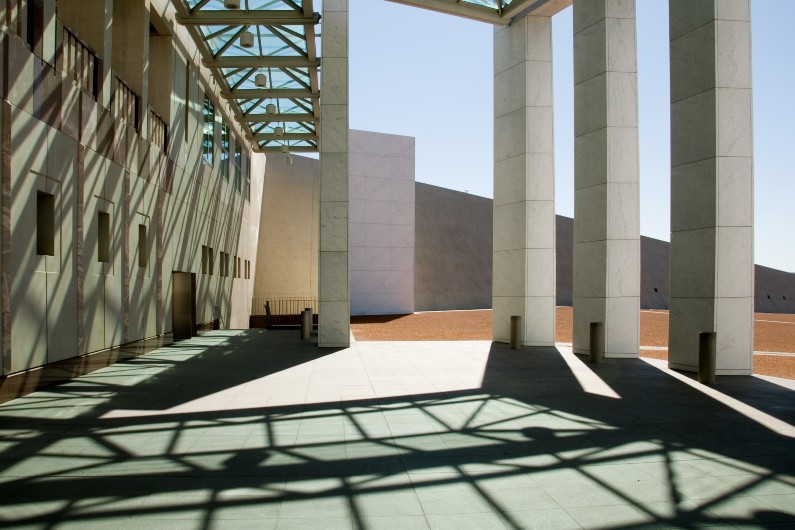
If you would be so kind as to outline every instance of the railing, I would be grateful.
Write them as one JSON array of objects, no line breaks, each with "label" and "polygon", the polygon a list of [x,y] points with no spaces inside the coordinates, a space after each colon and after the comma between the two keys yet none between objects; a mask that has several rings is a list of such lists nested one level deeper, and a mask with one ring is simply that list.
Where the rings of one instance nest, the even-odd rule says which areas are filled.
[{"label": "railing", "polygon": [[125,122],[137,131],[140,131],[139,122],[139,114],[140,98],[126,83],[117,76],[113,79],[115,85],[112,106],[112,115]]},{"label": "railing", "polygon": [[64,27],[63,34],[63,68],[65,73],[76,81],[81,88],[96,97],[98,90],[98,66],[99,62],[97,56],[89,46],[82,41],[72,32],[68,28]]},{"label": "railing", "polygon": [[252,311],[250,319],[250,327],[255,328],[280,329],[299,329],[301,325],[301,314],[305,308],[312,308],[313,316],[313,327],[317,328],[318,320],[317,300],[313,298],[306,298],[297,297],[293,298],[278,298],[274,299],[258,298],[252,298]]},{"label": "railing", "polygon": [[168,126],[153,109],[150,108],[148,115],[148,136],[151,143],[161,148],[164,153],[167,151],[168,131]]},{"label": "railing", "polygon": [[266,315],[265,307],[267,302],[271,315],[299,315],[305,308],[312,307],[313,313],[317,313],[318,303],[316,298],[300,297],[290,297],[286,298],[252,298],[251,315]]}]

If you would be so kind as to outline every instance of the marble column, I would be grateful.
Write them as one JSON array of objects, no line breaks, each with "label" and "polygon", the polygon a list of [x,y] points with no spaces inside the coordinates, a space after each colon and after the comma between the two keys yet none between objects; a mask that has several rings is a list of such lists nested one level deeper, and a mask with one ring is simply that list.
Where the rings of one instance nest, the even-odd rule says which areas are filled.
[{"label": "marble column", "polygon": [[510,316],[522,316],[521,344],[533,346],[555,345],[555,235],[552,60],[551,17],[527,16],[514,21],[511,25],[494,28],[494,116],[494,217],[493,262],[493,340],[500,342],[510,342]]},{"label": "marble column", "polygon": [[604,357],[637,357],[639,352],[640,272],[639,198],[638,179],[638,136],[635,0],[574,0],[575,164],[575,198],[573,276],[573,348],[576,353],[588,353],[590,349],[590,322],[603,322],[605,327]]},{"label": "marble column", "polygon": [[670,0],[671,109],[671,225],[669,367],[696,372],[698,364],[698,333],[705,331],[716,331],[717,375],[744,375],[752,372],[754,280],[753,240],[753,155],[750,0],[712,1]]},{"label": "marble column", "polygon": [[320,183],[319,304],[319,325],[318,346],[323,347],[348,347],[350,343],[350,305],[348,259],[348,131],[349,127],[348,112],[348,0],[323,0],[321,102],[320,161],[321,178]]}]

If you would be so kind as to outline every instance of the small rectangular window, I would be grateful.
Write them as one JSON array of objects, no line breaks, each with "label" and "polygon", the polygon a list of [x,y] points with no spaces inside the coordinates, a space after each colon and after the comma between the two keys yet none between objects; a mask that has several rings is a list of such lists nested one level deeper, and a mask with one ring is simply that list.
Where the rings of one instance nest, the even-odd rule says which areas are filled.
[{"label": "small rectangular window", "polygon": [[213,275],[214,271],[214,253],[212,248],[211,247],[207,247],[208,265],[208,273],[209,275]]},{"label": "small rectangular window", "polygon": [[42,192],[37,192],[37,237],[36,242],[38,255],[55,255],[55,203],[53,195]]},{"label": "small rectangular window", "polygon": [[36,44],[39,37],[37,30],[37,21],[39,26],[41,22],[37,20],[39,17],[37,12],[40,8],[40,2],[36,2],[35,0],[28,0],[27,5],[27,24],[26,33],[28,43],[32,51],[35,53],[36,49]]},{"label": "small rectangular window", "polygon": [[189,143],[189,133],[190,111],[190,92],[191,70],[189,62],[185,69],[185,91],[184,114],[184,127],[183,125],[184,133],[184,142]]},{"label": "small rectangular window", "polygon": [[201,250],[201,270],[202,274],[208,274],[208,252],[206,246],[202,245]]},{"label": "small rectangular window", "polygon": [[145,268],[148,266],[147,237],[147,226],[143,224],[139,224],[138,231],[138,263],[139,267]]},{"label": "small rectangular window", "polygon": [[98,262],[110,263],[110,215],[106,212],[98,212]]},{"label": "small rectangular window", "polygon": [[229,254],[221,251],[221,262],[220,267],[221,273],[220,271],[221,276],[225,277],[229,277]]}]

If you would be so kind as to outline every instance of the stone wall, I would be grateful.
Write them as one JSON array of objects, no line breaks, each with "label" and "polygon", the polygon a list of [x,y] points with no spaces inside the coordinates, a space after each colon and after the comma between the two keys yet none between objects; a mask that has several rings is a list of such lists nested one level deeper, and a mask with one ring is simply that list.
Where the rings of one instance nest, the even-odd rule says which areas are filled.
[{"label": "stone wall", "polygon": [[[417,229],[415,289],[416,310],[420,311],[491,308],[491,275],[492,203],[489,199],[417,182]],[[641,236],[641,309],[667,309],[669,305],[669,242]],[[795,274],[757,265],[755,272],[755,312],[795,313]],[[572,289],[573,219],[556,215],[556,299],[559,306],[572,306]]]},{"label": "stone wall", "polygon": [[795,314],[795,274],[757,265],[755,269],[755,311],[766,313],[786,313]]},{"label": "stone wall", "polygon": [[416,247],[414,288],[415,292],[415,307],[417,311],[456,309],[477,309],[491,307],[492,255],[492,200],[486,198],[416,182]]}]

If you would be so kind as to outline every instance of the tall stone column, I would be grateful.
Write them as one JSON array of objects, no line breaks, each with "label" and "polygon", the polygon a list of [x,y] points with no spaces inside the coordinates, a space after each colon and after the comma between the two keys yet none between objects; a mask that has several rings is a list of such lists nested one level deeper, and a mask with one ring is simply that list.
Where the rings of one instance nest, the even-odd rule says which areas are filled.
[{"label": "tall stone column", "polygon": [[575,159],[575,199],[573,277],[573,350],[579,354],[590,351],[590,322],[603,322],[605,327],[605,357],[637,357],[639,351],[640,268],[636,46],[635,0],[574,0]]},{"label": "tall stone column", "polygon": [[753,241],[753,156],[750,0],[712,1],[670,0],[671,112],[671,227],[669,367],[696,372],[698,364],[698,333],[705,331],[716,331],[717,375],[750,374],[752,369],[754,281]]},{"label": "tall stone column", "polygon": [[552,52],[551,17],[527,16],[513,22],[510,26],[496,27],[494,37],[495,98],[493,286],[493,340],[508,343],[510,339],[510,316],[522,316],[522,345],[555,345],[555,238]]},{"label": "tall stone column", "polygon": [[348,0],[323,0],[323,19],[321,96],[320,167],[321,172],[320,197],[319,292],[319,329],[318,346],[323,347],[348,347],[350,343],[350,303],[348,265],[348,108]]}]

